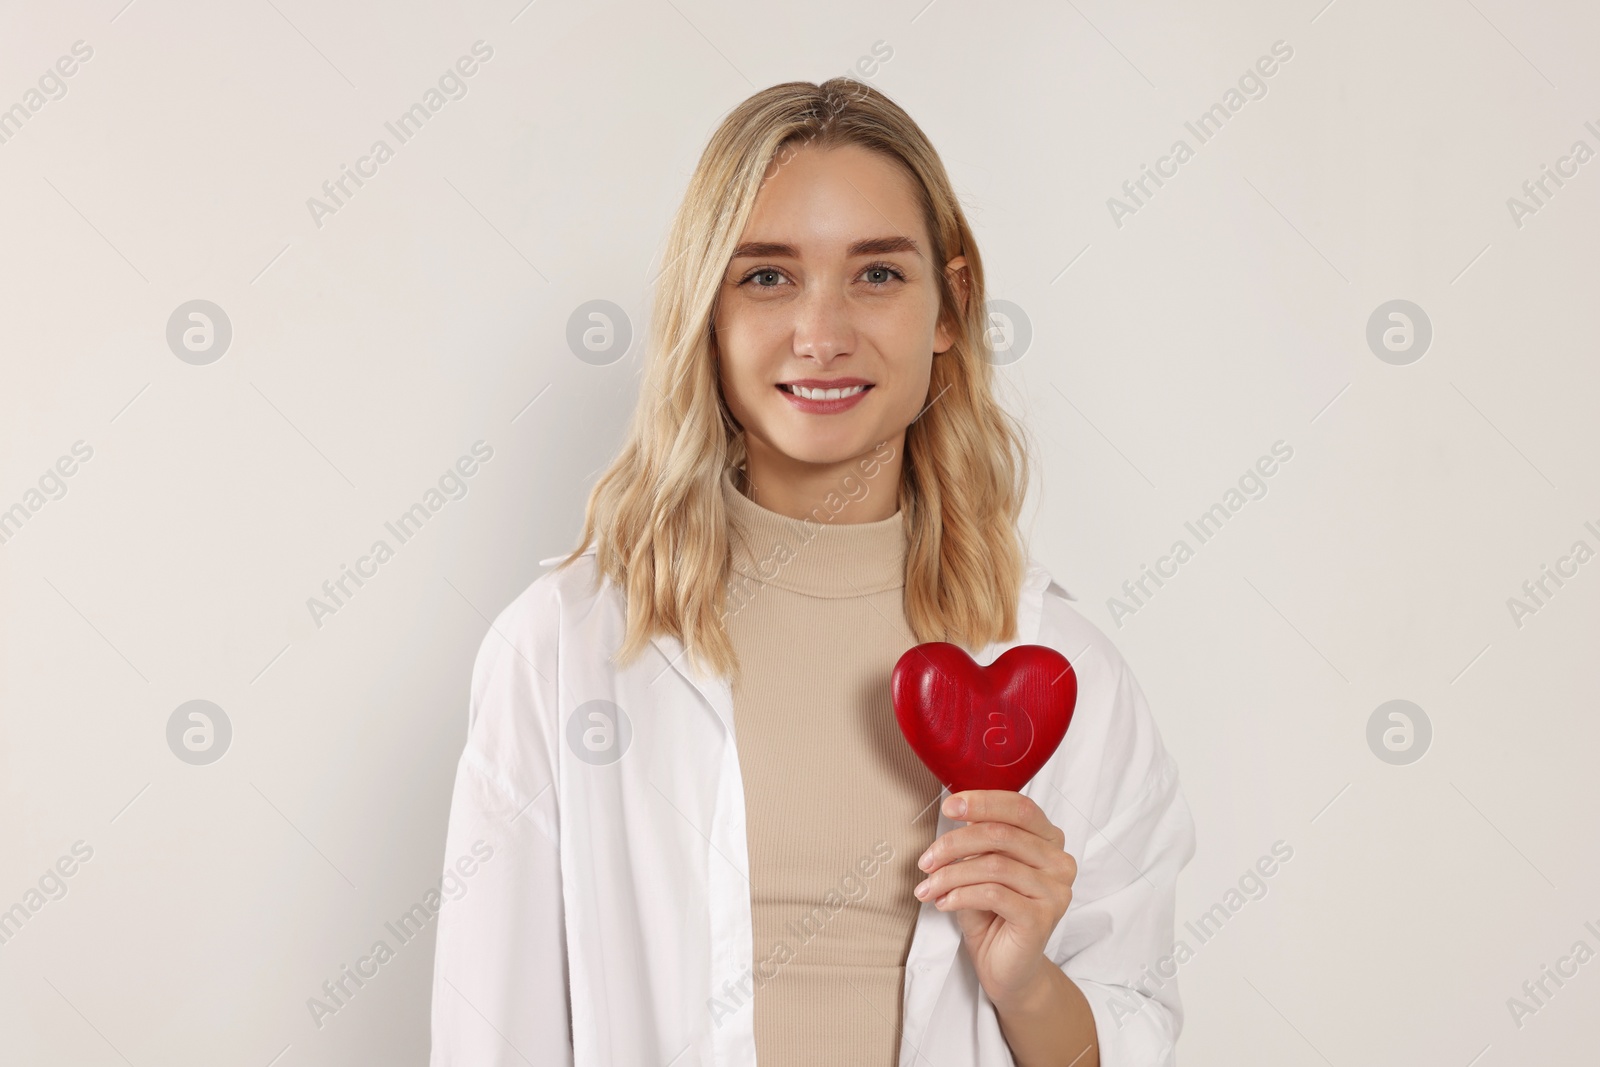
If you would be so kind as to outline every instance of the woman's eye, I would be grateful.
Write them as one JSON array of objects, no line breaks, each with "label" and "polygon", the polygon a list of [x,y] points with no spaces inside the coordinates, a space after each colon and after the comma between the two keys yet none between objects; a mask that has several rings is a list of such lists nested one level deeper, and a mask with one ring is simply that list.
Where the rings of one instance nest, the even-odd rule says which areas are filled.
[{"label": "woman's eye", "polygon": [[893,280],[904,280],[903,274],[893,266],[882,264],[868,266],[863,271],[863,276],[872,287],[883,287]]},{"label": "woman's eye", "polygon": [[[900,271],[890,265],[876,265],[863,268],[861,278],[874,288],[883,287],[895,280],[905,280]],[[784,282],[785,277],[781,271],[775,268],[761,268],[753,271],[746,275],[740,284],[754,283],[755,288],[776,288]]]}]

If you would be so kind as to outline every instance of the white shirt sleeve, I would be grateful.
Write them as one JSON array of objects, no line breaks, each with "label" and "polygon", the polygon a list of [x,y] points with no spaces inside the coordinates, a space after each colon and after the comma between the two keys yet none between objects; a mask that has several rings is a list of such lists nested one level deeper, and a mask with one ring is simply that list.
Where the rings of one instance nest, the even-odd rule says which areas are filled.
[{"label": "white shirt sleeve", "polygon": [[[510,1067],[571,1065],[572,1053],[557,809],[556,767],[560,730],[556,689],[559,607],[552,582],[540,579],[499,615],[482,643],[474,665],[467,740],[458,765],[447,831],[443,904],[438,918],[431,1012],[432,1040],[430,1067]],[[462,856],[474,861],[459,867]]]},{"label": "white shirt sleeve", "polygon": [[1094,803],[1078,814],[1094,822],[1080,856],[1072,903],[1046,946],[1046,953],[1083,991],[1095,1018],[1101,1067],[1172,1067],[1183,1018],[1173,958],[1175,898],[1177,875],[1195,852],[1194,820],[1179,784],[1176,764],[1164,748],[1140,687],[1118,653],[1106,642],[1100,645],[1112,674],[1111,714],[1104,719],[1105,733]]}]

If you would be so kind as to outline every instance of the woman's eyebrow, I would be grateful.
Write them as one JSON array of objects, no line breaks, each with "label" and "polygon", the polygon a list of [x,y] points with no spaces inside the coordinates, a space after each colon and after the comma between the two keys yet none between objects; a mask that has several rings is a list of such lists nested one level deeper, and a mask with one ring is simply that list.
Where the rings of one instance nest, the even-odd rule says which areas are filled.
[{"label": "woman's eyebrow", "polygon": [[[920,251],[913,240],[903,236],[893,236],[865,239],[852,243],[846,255],[851,258],[867,255],[879,255],[905,252],[921,256]],[[735,249],[731,258],[801,258],[795,246],[780,242],[753,241],[741,244]]]}]

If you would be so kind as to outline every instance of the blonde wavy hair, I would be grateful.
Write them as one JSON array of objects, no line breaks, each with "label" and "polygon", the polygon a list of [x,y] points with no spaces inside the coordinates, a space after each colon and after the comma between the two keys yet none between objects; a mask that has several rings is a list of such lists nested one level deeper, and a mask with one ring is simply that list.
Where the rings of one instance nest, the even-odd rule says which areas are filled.
[{"label": "blonde wavy hair", "polygon": [[[994,397],[982,259],[944,168],[926,135],[903,110],[875,88],[842,76],[817,84],[795,80],[759,91],[734,108],[708,141],[674,219],[663,256],[639,397],[625,445],[591,490],[579,546],[557,566],[565,568],[595,543],[597,582],[605,574],[627,595],[626,635],[615,662],[635,659],[655,633],[672,634],[695,662],[723,674],[737,674],[736,656],[725,626],[732,549],[721,485],[725,470],[745,465],[745,439],[721,392],[712,322],[725,273],[764,180],[798,146],[862,146],[897,162],[909,174],[920,197],[940,294],[940,318],[955,339],[951,349],[934,357],[927,406],[908,428],[898,501],[906,533],[905,616],[918,641],[951,641],[976,651],[988,642],[1013,640],[1027,554],[1016,526],[1029,478],[1026,434]],[[966,257],[965,301],[942,266],[958,254]]]}]

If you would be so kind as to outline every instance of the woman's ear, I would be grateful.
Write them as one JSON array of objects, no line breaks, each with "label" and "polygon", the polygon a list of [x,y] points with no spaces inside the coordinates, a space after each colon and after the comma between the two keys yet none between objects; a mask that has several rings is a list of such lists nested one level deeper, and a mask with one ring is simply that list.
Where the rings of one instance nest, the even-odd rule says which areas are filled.
[{"label": "woman's ear", "polygon": [[962,312],[965,313],[969,289],[969,275],[966,269],[967,262],[964,255],[959,255],[948,262],[945,269],[951,280],[952,287],[955,289]]},{"label": "woman's ear", "polygon": [[[946,265],[945,272],[959,305],[961,315],[965,316],[969,292],[969,273],[966,269],[966,258],[962,255],[954,258]],[[942,354],[951,347],[953,340],[945,323],[943,314],[936,330],[934,355]]]}]

